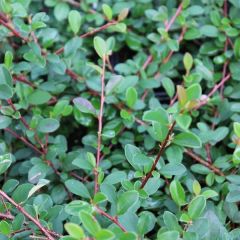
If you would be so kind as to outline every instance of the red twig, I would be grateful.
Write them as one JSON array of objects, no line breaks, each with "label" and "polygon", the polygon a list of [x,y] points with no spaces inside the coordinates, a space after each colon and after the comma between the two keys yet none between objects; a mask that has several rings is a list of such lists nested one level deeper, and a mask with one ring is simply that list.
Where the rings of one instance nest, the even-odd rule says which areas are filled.
[{"label": "red twig", "polygon": [[35,86],[33,83],[26,79],[27,78],[23,75],[16,75],[14,76],[13,77],[14,81],[16,81],[24,83],[34,88]]},{"label": "red twig", "polygon": [[219,83],[215,85],[209,93],[207,99],[199,103],[195,108],[196,109],[198,109],[207,103],[209,98],[221,87],[224,83],[230,79],[231,75],[229,74],[223,78],[222,79]]},{"label": "red twig", "polygon": [[[106,24],[98,28],[92,30],[84,34],[80,35],[80,38],[85,38],[95,34],[96,33],[106,29],[111,26],[114,25],[115,25],[119,22],[114,20],[110,22],[109,22]],[[55,54],[59,55],[60,54],[64,51],[64,47],[62,47],[56,51],[55,50]]]},{"label": "red twig", "polygon": [[1,24],[11,31],[13,34],[14,35],[19,38],[20,38],[25,41],[27,42],[29,39],[24,37],[17,31],[11,26],[9,22],[6,22],[1,19],[0,20],[0,24]]},{"label": "red twig", "polygon": [[223,176],[224,176],[224,174],[221,170],[214,166],[210,163],[209,162],[202,159],[202,158],[195,154],[191,151],[187,149],[186,148],[184,152],[194,160],[200,163],[208,168],[218,175]]},{"label": "red twig", "polygon": [[0,191],[0,195],[13,205],[24,215],[25,215],[25,217],[32,221],[40,230],[49,240],[54,240],[54,239],[51,235],[46,228],[44,228],[41,224],[37,219],[37,218],[32,217],[29,213],[25,211],[25,209],[18,204],[4,192],[1,189]]},{"label": "red twig", "polygon": [[212,163],[210,162],[212,162],[211,153],[210,148],[211,150],[211,146],[208,142],[205,146],[206,154],[207,154],[207,158],[208,162]]},{"label": "red twig", "polygon": [[165,31],[168,32],[175,21],[177,17],[181,12],[182,10],[182,4],[183,6],[182,2],[178,7],[176,12],[167,24],[166,23]]},{"label": "red twig", "polygon": [[16,138],[22,141],[23,143],[31,148],[37,153],[41,155],[44,155],[44,152],[43,152],[36,147],[36,146],[31,143],[24,137],[19,135],[15,132],[12,130],[8,128],[3,129],[11,134]]},{"label": "red twig", "polygon": [[99,214],[101,214],[101,215],[106,217],[107,218],[112,222],[118,226],[123,232],[126,232],[126,230],[119,222],[117,218],[118,217],[113,217],[108,214],[101,209],[97,206],[95,206],[95,207]]},{"label": "red twig", "polygon": [[98,117],[98,133],[97,150],[96,166],[95,173],[95,185],[94,192],[97,193],[98,189],[98,169],[100,162],[102,136],[101,137],[102,133],[103,117],[104,102],[105,100],[104,92],[105,90],[105,72],[106,58],[105,55],[103,58],[103,62],[101,78],[101,98],[100,109]]},{"label": "red twig", "polygon": [[155,169],[157,164],[164,152],[167,146],[168,146],[169,140],[174,129],[174,127],[176,123],[176,121],[174,121],[171,125],[168,131],[168,133],[166,137],[162,143],[160,147],[160,149],[155,159],[150,171],[149,172],[143,179],[141,185],[140,189],[141,188],[144,188],[145,184],[147,183],[149,179],[152,175],[152,173]]}]

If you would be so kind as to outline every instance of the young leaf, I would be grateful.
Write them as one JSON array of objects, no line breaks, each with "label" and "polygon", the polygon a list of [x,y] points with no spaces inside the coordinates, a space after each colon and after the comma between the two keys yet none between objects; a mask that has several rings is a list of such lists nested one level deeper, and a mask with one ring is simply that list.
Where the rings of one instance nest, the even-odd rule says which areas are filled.
[{"label": "young leaf", "polygon": [[239,60],[240,56],[240,38],[238,38],[235,40],[234,47],[234,53],[237,59],[238,58]]},{"label": "young leaf", "polygon": [[186,199],[185,194],[185,192],[181,184],[178,180],[173,180],[170,185],[170,191],[172,198],[178,206],[181,206],[185,204],[186,202],[185,197]]},{"label": "young leaf", "polygon": [[12,52],[8,51],[5,53],[4,62],[4,64],[8,70],[9,69],[12,67],[13,61],[13,56]]},{"label": "young leaf", "polygon": [[186,70],[187,74],[188,76],[188,74],[191,69],[193,65],[193,59],[190,53],[185,53],[183,60],[184,66]]},{"label": "young leaf", "polygon": [[199,195],[201,191],[201,186],[197,180],[194,180],[193,183],[193,191],[195,195]]},{"label": "young leaf", "polygon": [[236,122],[233,123],[234,132],[239,139],[240,137],[240,123]]},{"label": "young leaf", "polygon": [[127,16],[129,12],[129,9],[128,8],[124,8],[120,13],[118,17],[118,21],[123,21]]},{"label": "young leaf", "polygon": [[127,89],[126,94],[126,100],[127,104],[130,108],[133,107],[137,100],[138,96],[136,89],[132,87],[131,87]]},{"label": "young leaf", "polygon": [[76,34],[79,32],[81,24],[81,16],[79,12],[80,11],[75,10],[71,10],[69,13],[68,17],[68,21],[72,31]]},{"label": "young leaf", "polygon": [[108,20],[112,20],[112,10],[110,6],[106,4],[103,4],[102,7],[103,12],[105,16],[106,16]]},{"label": "young leaf", "polygon": [[101,58],[105,57],[105,56],[107,53],[107,46],[105,41],[100,37],[96,36],[95,38],[94,36],[94,46],[95,50],[99,56]]},{"label": "young leaf", "polygon": [[178,100],[181,108],[185,106],[184,105],[187,103],[187,96],[186,91],[182,86],[178,85],[177,88],[177,90]]}]

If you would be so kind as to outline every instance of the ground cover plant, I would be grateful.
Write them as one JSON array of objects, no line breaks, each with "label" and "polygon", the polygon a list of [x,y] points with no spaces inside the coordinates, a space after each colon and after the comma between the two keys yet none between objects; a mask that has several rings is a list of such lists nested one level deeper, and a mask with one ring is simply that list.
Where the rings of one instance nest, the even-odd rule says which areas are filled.
[{"label": "ground cover plant", "polygon": [[240,0],[128,0],[81,0],[0,0],[0,211],[0,239],[47,239],[76,240],[80,239],[113,240],[157,239],[162,240],[240,240],[240,213],[238,208],[240,199],[240,178],[239,174],[240,154],[240,15]]}]

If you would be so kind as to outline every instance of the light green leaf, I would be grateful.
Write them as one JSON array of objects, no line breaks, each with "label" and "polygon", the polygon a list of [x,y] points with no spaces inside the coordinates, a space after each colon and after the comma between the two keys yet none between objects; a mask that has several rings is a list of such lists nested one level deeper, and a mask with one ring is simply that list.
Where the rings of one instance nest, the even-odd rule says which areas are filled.
[{"label": "light green leaf", "polygon": [[80,226],[74,223],[66,223],[64,226],[69,235],[76,239],[81,239],[85,237],[83,230]]},{"label": "light green leaf", "polygon": [[81,25],[81,16],[79,12],[80,11],[75,10],[71,10],[68,15],[68,21],[72,31],[76,34],[78,33]]},{"label": "light green leaf", "polygon": [[108,20],[112,20],[112,10],[110,6],[106,4],[103,4],[102,7],[103,12],[105,16],[106,16]]},{"label": "light green leaf", "polygon": [[173,180],[170,185],[170,191],[172,198],[177,205],[180,206],[184,205],[186,203],[186,199],[185,192],[181,184],[178,180]]},{"label": "light green leaf", "polygon": [[92,215],[85,211],[81,211],[79,215],[80,215],[80,219],[84,227],[92,236],[96,236],[99,232],[101,229],[101,228],[98,222],[97,221]]},{"label": "light green leaf", "polygon": [[94,36],[94,46],[95,50],[101,59],[102,58],[107,54],[107,46],[105,41],[100,37],[96,36],[95,38]]}]

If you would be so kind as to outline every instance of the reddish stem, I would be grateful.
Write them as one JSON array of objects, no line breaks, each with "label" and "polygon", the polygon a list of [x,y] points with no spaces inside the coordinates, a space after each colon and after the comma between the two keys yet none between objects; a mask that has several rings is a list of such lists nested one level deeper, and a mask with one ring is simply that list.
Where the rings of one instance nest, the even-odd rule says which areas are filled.
[{"label": "reddish stem", "polygon": [[[110,22],[109,22],[106,24],[98,28],[92,30],[84,34],[80,35],[80,38],[85,38],[95,34],[96,33],[106,29],[111,26],[114,25],[115,25],[119,22],[114,20]],[[63,53],[64,49],[64,47],[61,47],[61,48],[55,51],[55,54],[59,55],[59,54]]]},{"label": "reddish stem", "polygon": [[214,95],[214,94],[225,82],[229,80],[231,76],[229,72],[229,74],[223,78],[222,79],[219,83],[214,86],[210,92],[209,91],[208,98],[204,101],[200,102],[195,108],[196,109],[198,109],[203,106],[207,103],[209,98],[213,95]]},{"label": "reddish stem", "polygon": [[200,163],[208,168],[218,175],[223,176],[224,176],[224,174],[221,170],[214,166],[210,163],[209,162],[202,159],[202,158],[195,154],[191,151],[187,149],[186,148],[184,152],[194,160]]},{"label": "reddish stem", "polygon": [[24,37],[9,24],[11,23],[6,22],[1,19],[0,20],[0,24],[1,24],[11,31],[13,34],[14,35],[19,38],[20,38],[25,41],[27,41],[25,42],[29,41],[29,39]]},{"label": "reddish stem", "polygon": [[25,217],[32,221],[40,230],[49,240],[54,240],[54,239],[51,235],[46,228],[44,228],[41,224],[37,219],[37,218],[32,217],[29,213],[25,211],[25,209],[18,204],[4,192],[1,189],[0,191],[0,195],[13,205],[24,215],[25,215]]},{"label": "reddish stem", "polygon": [[182,2],[178,7],[176,12],[167,24],[166,23],[165,31],[168,32],[175,21],[177,17],[181,12],[182,10],[182,4],[183,6]]},{"label": "reddish stem", "polygon": [[13,77],[14,81],[16,81],[24,83],[34,88],[35,86],[33,83],[26,79],[27,78],[23,75],[16,75],[14,76]]},{"label": "reddish stem", "polygon": [[148,173],[143,179],[141,185],[140,189],[141,188],[145,188],[144,187],[148,181],[149,179],[152,175],[152,173],[155,169],[157,164],[164,152],[169,142],[169,140],[173,131],[174,127],[176,123],[176,121],[174,121],[171,125],[168,131],[168,133],[166,137],[162,143],[160,147],[160,149],[151,168],[151,169]]},{"label": "reddish stem", "polygon": [[120,224],[117,218],[118,217],[113,217],[108,214],[101,209],[97,206],[95,206],[95,207],[99,214],[101,214],[101,215],[106,217],[112,222],[118,226],[123,232],[127,232],[125,228]]},{"label": "reddish stem", "polygon": [[102,136],[103,117],[104,102],[105,98],[104,94],[105,88],[105,72],[106,62],[106,58],[104,55],[103,60],[103,62],[101,78],[101,96],[100,111],[98,117],[98,132],[97,149],[96,165],[95,174],[95,185],[94,192],[97,193],[98,191],[98,169],[100,162]]},{"label": "reddish stem", "polygon": [[25,137],[19,135],[15,132],[12,130],[8,128],[3,129],[11,134],[16,138],[22,141],[23,143],[31,148],[37,153],[41,155],[45,155],[43,154],[45,153],[40,150],[34,145],[29,142],[28,141]]}]

